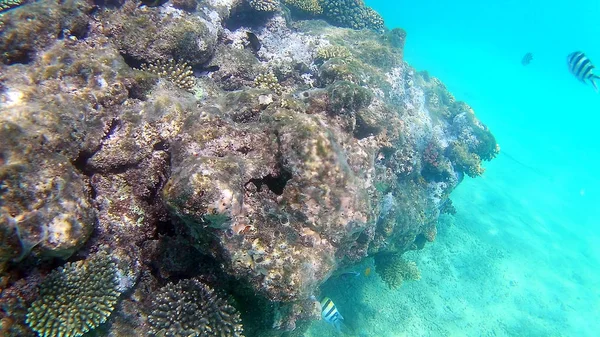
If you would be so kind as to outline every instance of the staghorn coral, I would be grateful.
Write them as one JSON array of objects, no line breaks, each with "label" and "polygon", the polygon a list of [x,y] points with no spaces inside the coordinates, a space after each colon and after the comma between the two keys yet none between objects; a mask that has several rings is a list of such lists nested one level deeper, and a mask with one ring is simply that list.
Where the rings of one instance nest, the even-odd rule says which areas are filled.
[{"label": "staghorn coral", "polygon": [[208,286],[195,279],[186,279],[176,284],[170,283],[162,288],[153,301],[153,309],[147,320],[152,328],[153,333],[159,336],[172,337],[187,337],[191,336],[206,337],[243,337],[243,330],[239,312],[224,299],[220,297]]},{"label": "staghorn coral", "polygon": [[289,6],[302,12],[307,13],[311,15],[318,15],[322,14],[323,10],[320,5],[318,0],[283,0],[284,4]]},{"label": "staghorn coral", "polygon": [[105,322],[113,310],[119,298],[118,283],[116,277],[116,267],[113,261],[104,254],[99,254],[87,260],[69,263],[51,272],[41,284],[39,297],[29,308],[26,320],[27,324],[42,337],[75,337],[80,336]]},{"label": "staghorn coral", "polygon": [[278,10],[279,8],[279,0],[248,0],[249,5],[254,9],[258,11],[267,12],[273,12]]},{"label": "staghorn coral", "polygon": [[142,64],[141,69],[152,73],[171,82],[180,88],[190,91],[194,88],[196,81],[191,67],[185,62],[177,62],[171,59],[167,61],[160,60],[150,63]]},{"label": "staghorn coral", "polygon": [[400,253],[382,253],[376,255],[374,259],[375,263],[376,271],[389,288],[396,288],[402,285],[403,281],[408,280],[419,280],[421,277],[420,272],[417,267],[415,262],[411,261],[407,261],[402,257]]}]

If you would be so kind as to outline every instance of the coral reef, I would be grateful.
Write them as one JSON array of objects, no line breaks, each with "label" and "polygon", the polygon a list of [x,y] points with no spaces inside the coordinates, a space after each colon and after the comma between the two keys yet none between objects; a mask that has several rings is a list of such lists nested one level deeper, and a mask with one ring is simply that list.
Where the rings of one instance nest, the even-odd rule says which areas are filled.
[{"label": "coral reef", "polygon": [[259,88],[268,89],[278,95],[282,94],[283,87],[279,83],[277,77],[271,72],[265,72],[267,73],[262,73],[257,76],[254,81],[254,85]]},{"label": "coral reef", "polygon": [[[404,251],[423,248],[436,237],[438,215],[454,211],[449,196],[466,175],[476,176],[483,172],[482,161],[492,160],[499,150],[494,137],[465,102],[456,101],[440,80],[424,72],[417,72],[402,60],[405,32],[399,29],[383,33],[380,17],[358,0],[285,0],[284,5],[303,18],[324,18],[340,28],[319,20],[298,20],[276,1],[209,0],[200,2],[164,2],[154,6],[139,6],[139,1],[121,0],[108,3],[87,1],[29,2],[2,13],[0,37],[0,139],[0,229],[0,276],[7,285],[0,294],[2,333],[8,336],[27,336],[33,334],[24,323],[26,309],[33,301],[28,320],[35,330],[54,329],[41,321],[43,313],[33,295],[49,269],[65,265],[45,278],[51,286],[63,275],[84,268],[98,250],[107,250],[118,269],[119,293],[126,294],[106,325],[95,331],[113,336],[174,335],[202,328],[204,311],[219,312],[198,299],[212,299],[231,318],[225,326],[207,319],[214,333],[219,325],[224,335],[242,335],[239,318],[244,319],[245,336],[282,336],[287,329],[300,334],[307,321],[320,317],[313,299],[322,283],[338,270],[372,255],[382,263],[378,269],[394,285],[417,275],[415,267],[399,257]],[[234,296],[241,316],[221,297],[221,292]],[[202,309],[177,311],[184,302]],[[94,326],[107,318],[99,314]],[[65,259],[85,261],[65,263]]]},{"label": "coral reef", "polygon": [[77,337],[95,328],[100,324],[104,323],[113,310],[119,297],[118,285],[116,275],[116,267],[109,257],[100,254],[86,260],[67,264],[49,274],[41,285],[39,298],[31,306],[27,315],[26,323],[42,337]]},{"label": "coral reef", "polygon": [[319,3],[319,0],[283,0],[284,4],[301,11],[307,13],[311,15],[318,15],[322,14],[323,10]]},{"label": "coral reef", "polygon": [[[19,115],[23,116],[26,111],[8,109],[4,120],[0,122],[0,136],[5,140],[0,145],[0,241],[2,248],[0,252],[0,261],[17,261],[23,259],[33,250],[37,255],[67,257],[81,247],[91,234],[95,214],[88,196],[90,192],[82,175],[69,165],[64,165],[65,156],[50,152],[46,145],[30,141],[37,136],[29,134],[20,126]],[[40,119],[52,120],[51,112],[42,108],[38,111],[30,111]]]},{"label": "coral reef", "polygon": [[196,83],[196,79],[193,75],[193,72],[190,66],[184,62],[176,62],[172,60],[165,61],[161,60],[156,60],[158,61],[149,64],[143,63],[141,69],[150,72],[173,83],[178,87],[187,90],[192,90]]},{"label": "coral reef", "polygon": [[187,336],[226,337],[243,337],[243,329],[239,313],[225,300],[221,298],[209,287],[197,280],[182,280],[176,284],[170,283],[160,289],[153,302],[152,311],[148,317],[148,321],[155,335],[162,336],[182,337]]},{"label": "coral reef", "polygon": [[140,62],[150,63],[160,59],[164,62],[172,59],[188,63],[193,67],[204,63],[210,59],[217,42],[217,29],[209,17],[199,15],[181,11],[177,13],[163,15],[155,9],[139,7],[134,1],[127,1],[120,9],[107,11],[101,13],[102,26],[100,26],[101,32],[111,39],[117,46],[121,53]]},{"label": "coral reef", "polygon": [[279,0],[248,0],[249,5],[254,9],[258,11],[267,12],[273,12],[279,9]]},{"label": "coral reef", "polygon": [[374,259],[375,263],[376,271],[389,288],[396,288],[402,285],[403,282],[407,280],[419,280],[421,277],[420,272],[415,263],[411,261],[406,261],[399,253],[384,253],[382,254],[377,254]]},{"label": "coral reef", "polygon": [[328,21],[337,26],[358,29],[370,29],[378,31],[383,30],[384,26],[384,22],[381,16],[375,11],[372,8],[365,6],[363,0],[319,0],[319,4],[323,9],[323,14]]},{"label": "coral reef", "polygon": [[333,58],[347,59],[351,57],[351,53],[348,49],[342,46],[333,45],[335,46],[329,46],[320,48],[317,50],[316,59],[326,61]]}]

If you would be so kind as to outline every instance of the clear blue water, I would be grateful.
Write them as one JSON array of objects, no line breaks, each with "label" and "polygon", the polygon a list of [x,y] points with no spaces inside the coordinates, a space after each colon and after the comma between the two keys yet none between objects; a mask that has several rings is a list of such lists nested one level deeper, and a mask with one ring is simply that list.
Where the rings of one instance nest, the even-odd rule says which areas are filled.
[{"label": "clear blue water", "polygon": [[[413,258],[422,269],[423,279],[392,291],[366,278],[323,289],[338,303],[338,308],[363,336],[600,336],[600,223],[600,180],[598,176],[599,158],[600,96],[591,85],[579,82],[567,69],[566,56],[579,49],[600,66],[600,24],[600,1],[565,2],[533,0],[481,1],[468,0],[436,1],[432,0],[408,1],[368,0],[367,4],[383,15],[387,26],[404,28],[408,35],[404,53],[406,61],[418,70],[425,70],[442,80],[457,98],[470,104],[480,119],[492,129],[502,149],[498,158],[486,165],[487,171],[481,178],[465,180],[451,196],[458,210],[455,218],[440,224],[438,240]],[[311,336],[327,336],[324,324],[316,324]],[[533,61],[526,67],[520,63],[526,52],[533,52]]]}]

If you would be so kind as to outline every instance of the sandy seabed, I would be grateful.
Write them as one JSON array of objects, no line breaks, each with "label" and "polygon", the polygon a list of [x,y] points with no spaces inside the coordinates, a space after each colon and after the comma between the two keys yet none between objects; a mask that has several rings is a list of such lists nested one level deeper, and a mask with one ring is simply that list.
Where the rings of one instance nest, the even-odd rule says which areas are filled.
[{"label": "sandy seabed", "polygon": [[541,190],[529,188],[532,183],[539,185],[551,179],[539,172],[525,172],[516,180],[510,176],[520,165],[501,155],[496,166],[480,179],[466,181],[452,195],[458,214],[440,217],[437,240],[420,251],[409,251],[403,256],[416,262],[422,273],[422,280],[405,282],[399,289],[388,289],[376,273],[365,276],[363,271],[369,267],[374,270],[371,259],[353,269],[362,273],[358,278],[332,280],[324,285],[322,295],[332,298],[348,325],[348,332],[340,333],[324,321],[314,322],[305,337],[354,336],[366,337],[435,336],[595,336],[600,327],[597,318],[600,317],[597,268],[593,268],[594,252],[586,248],[585,233],[570,232],[564,228],[566,213],[555,206],[551,196],[533,195]]}]

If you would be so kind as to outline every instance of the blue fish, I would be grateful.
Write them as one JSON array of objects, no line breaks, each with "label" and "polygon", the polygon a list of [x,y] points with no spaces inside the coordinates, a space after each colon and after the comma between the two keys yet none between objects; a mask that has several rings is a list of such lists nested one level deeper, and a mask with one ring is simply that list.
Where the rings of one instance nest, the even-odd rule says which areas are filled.
[{"label": "blue fish", "polygon": [[335,327],[338,332],[341,332],[344,318],[342,316],[338,311],[335,305],[331,299],[326,297],[321,300],[321,306],[322,312],[321,310],[322,317],[325,321],[331,324]]}]

